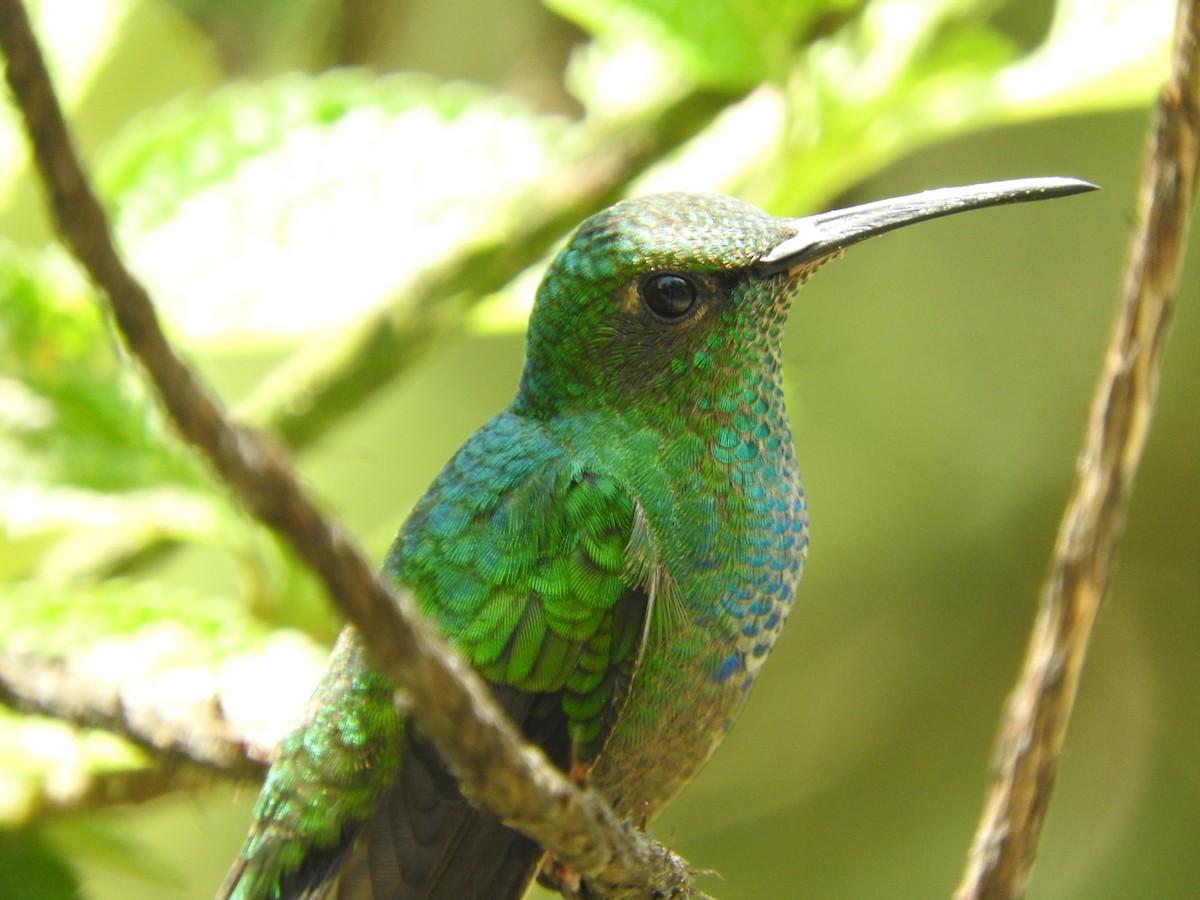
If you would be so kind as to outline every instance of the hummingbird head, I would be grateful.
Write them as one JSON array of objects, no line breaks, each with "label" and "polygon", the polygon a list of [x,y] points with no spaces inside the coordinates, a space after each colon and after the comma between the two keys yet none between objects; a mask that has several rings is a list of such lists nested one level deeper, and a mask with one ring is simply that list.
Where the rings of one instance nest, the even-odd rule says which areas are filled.
[{"label": "hummingbird head", "polygon": [[623,201],[583,221],[550,266],[540,286],[529,325],[526,362],[516,407],[539,417],[606,407],[636,398],[637,404],[675,414],[751,379],[777,374],[780,343],[789,306],[798,287],[817,267],[856,242],[911,223],[979,207],[1053,197],[1094,189],[1093,185],[1072,179],[1042,178],[941,189],[802,218],[776,218],[737,198],[714,194],[669,193]]},{"label": "hummingbird head", "polygon": [[662,403],[679,387],[695,399],[694,382],[708,382],[739,361],[755,366],[762,352],[777,347],[796,279],[784,269],[763,273],[756,263],[796,232],[788,220],[773,217],[743,201],[723,195],[674,193],[648,196],[621,202],[585,220],[550,266],[540,286],[529,326],[522,398],[536,411],[552,414],[613,402],[614,395],[637,396],[640,402]]}]

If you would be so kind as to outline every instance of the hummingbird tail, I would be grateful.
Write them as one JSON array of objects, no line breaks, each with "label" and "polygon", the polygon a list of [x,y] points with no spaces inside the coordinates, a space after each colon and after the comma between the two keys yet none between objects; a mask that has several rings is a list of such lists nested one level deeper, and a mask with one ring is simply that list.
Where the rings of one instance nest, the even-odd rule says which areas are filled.
[{"label": "hummingbird tail", "polygon": [[[543,851],[535,842],[502,824],[493,814],[477,809],[462,797],[456,781],[429,740],[421,734],[418,725],[408,724],[398,778],[385,793],[375,813],[363,823],[336,877],[336,888],[326,896],[335,900],[521,900],[534,876]],[[570,751],[559,694],[526,694],[510,688],[495,688],[498,700],[531,741],[541,745],[553,762],[564,767]]]}]

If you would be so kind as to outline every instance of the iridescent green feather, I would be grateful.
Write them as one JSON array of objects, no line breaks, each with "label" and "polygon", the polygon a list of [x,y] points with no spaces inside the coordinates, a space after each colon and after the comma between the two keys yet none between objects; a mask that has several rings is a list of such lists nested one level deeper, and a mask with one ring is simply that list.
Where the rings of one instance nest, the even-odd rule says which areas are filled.
[{"label": "iridescent green feather", "polygon": [[[495,418],[472,438],[448,465],[409,519],[384,563],[388,575],[411,590],[422,608],[448,639],[490,682],[533,693],[563,692],[562,708],[580,758],[595,753],[620,704],[615,687],[627,684],[643,633],[648,596],[640,583],[647,570],[646,548],[639,545],[636,565],[627,556],[638,512],[634,501],[613,479],[573,469],[536,423],[505,414]],[[244,848],[240,878],[231,898],[275,898],[280,882],[314,851],[336,849],[373,810],[396,775],[403,730],[389,681],[368,669],[355,633],[349,628],[340,640],[335,660],[313,700],[310,721],[284,741],[255,810],[255,827]]]},{"label": "iridescent green feather", "polygon": [[228,896],[236,900],[255,900],[278,897],[281,876],[296,869],[313,851],[335,848],[343,839],[347,825],[370,816],[382,791],[395,779],[403,724],[393,700],[394,690],[389,681],[366,668],[356,633],[348,627],[340,637],[330,665],[310,703],[311,718],[305,726],[289,735],[280,747],[254,810],[254,825],[242,852],[242,865],[234,868],[239,877]]},{"label": "iridescent green feather", "polygon": [[[647,597],[641,590],[646,565],[631,566],[628,556],[637,508],[629,493],[612,477],[571,466],[560,448],[536,421],[505,414],[490,421],[454,459],[415,510],[385,563],[390,576],[412,588],[423,609],[456,648],[491,682],[529,692],[549,692],[569,688],[572,696],[589,696],[636,657]],[[573,728],[594,736],[611,705],[592,700],[587,710],[566,709]],[[483,507],[478,498],[486,494],[494,498],[493,506]],[[465,544],[473,549],[465,559],[457,551]],[[636,608],[621,611],[623,599]]]}]

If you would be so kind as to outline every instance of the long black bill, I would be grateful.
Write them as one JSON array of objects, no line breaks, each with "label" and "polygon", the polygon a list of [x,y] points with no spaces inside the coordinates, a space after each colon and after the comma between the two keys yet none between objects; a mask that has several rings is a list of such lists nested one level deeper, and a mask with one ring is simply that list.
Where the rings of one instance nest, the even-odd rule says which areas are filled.
[{"label": "long black bill", "polygon": [[1099,189],[1096,185],[1072,178],[1049,177],[1011,180],[966,186],[937,189],[790,220],[796,231],[795,235],[784,240],[759,260],[756,266],[764,275],[788,269],[805,267],[863,240],[913,223],[983,207],[1060,197]]}]

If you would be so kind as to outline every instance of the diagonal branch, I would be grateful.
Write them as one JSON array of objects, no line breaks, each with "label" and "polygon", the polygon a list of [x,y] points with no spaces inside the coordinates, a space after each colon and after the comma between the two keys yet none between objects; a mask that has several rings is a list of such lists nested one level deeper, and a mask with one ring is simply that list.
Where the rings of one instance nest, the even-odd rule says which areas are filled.
[{"label": "diagonal branch", "polygon": [[1056,777],[1067,726],[1092,630],[1109,582],[1133,482],[1154,410],[1162,359],[1187,237],[1200,143],[1200,0],[1179,0],[1171,78],[1161,92],[1151,145],[1144,169],[1138,205],[1140,222],[1127,260],[1123,302],[1089,418],[1077,479],[1060,528],[1055,552],[1021,675],[1009,699],[1000,732],[993,782],[956,897],[960,900],[1023,898]]},{"label": "diagonal branch", "polygon": [[363,635],[373,665],[403,687],[410,707],[450,763],[466,795],[550,850],[562,863],[580,872],[598,897],[693,897],[688,864],[620,822],[598,794],[577,789],[535,749],[524,745],[479,678],[440,638],[418,623],[411,596],[393,593],[346,535],[328,522],[300,486],[283,454],[260,433],[231,423],[200,381],[167,342],[146,289],[129,271],[117,253],[107,218],[82,169],[21,0],[0,0],[0,46],[7,60],[6,77],[23,116],[39,172],[61,236],[108,300],[114,318],[129,348],[145,370],[180,435],[202,453],[245,507],[282,537],[323,579],[332,600]]}]

